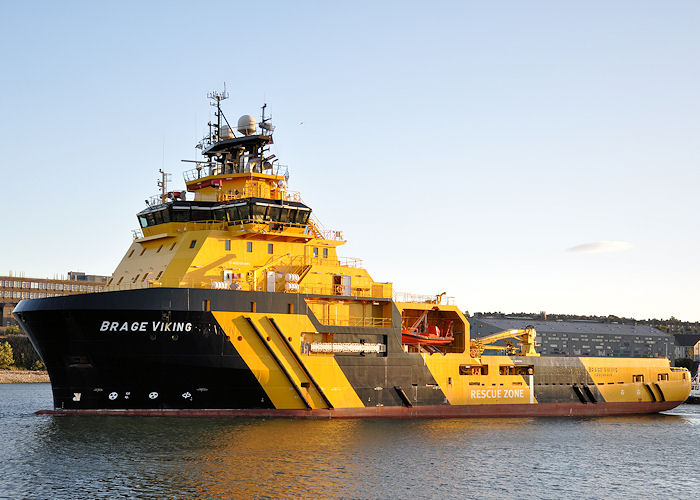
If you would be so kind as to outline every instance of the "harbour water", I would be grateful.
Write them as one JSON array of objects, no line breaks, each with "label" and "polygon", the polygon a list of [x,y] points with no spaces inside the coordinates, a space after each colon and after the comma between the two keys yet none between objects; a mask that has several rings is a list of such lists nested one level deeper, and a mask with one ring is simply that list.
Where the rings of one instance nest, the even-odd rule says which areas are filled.
[{"label": "harbour water", "polygon": [[664,414],[630,417],[304,421],[288,419],[235,419],[132,417],[59,417],[34,415],[33,411],[52,407],[49,384],[4,384],[0,386],[0,498],[298,498],[302,497],[379,498],[672,498],[697,498],[700,494],[700,405],[684,405]]}]

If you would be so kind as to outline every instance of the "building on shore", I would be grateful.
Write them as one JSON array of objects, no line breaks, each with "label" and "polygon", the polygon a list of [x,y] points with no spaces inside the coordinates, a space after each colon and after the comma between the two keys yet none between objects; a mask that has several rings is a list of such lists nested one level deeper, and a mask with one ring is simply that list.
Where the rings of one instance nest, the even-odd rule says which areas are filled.
[{"label": "building on shore", "polygon": [[692,359],[696,361],[700,361],[700,334],[674,334],[675,346],[675,358],[685,358]]},{"label": "building on shore", "polygon": [[90,275],[80,272],[69,271],[67,279],[36,278],[12,276],[0,276],[0,327],[4,327],[17,325],[12,315],[12,311],[21,299],[39,298],[95,292],[102,290],[109,277],[105,276]]},{"label": "building on shore", "polygon": [[573,320],[569,321],[537,319],[530,317],[506,316],[500,315],[496,318],[478,314],[469,319],[472,338],[477,338],[512,329],[521,329],[532,325],[537,331],[537,351],[541,354],[551,356],[630,357],[666,357],[672,360],[676,359],[676,352],[674,336],[647,325],[623,324],[591,320]]}]

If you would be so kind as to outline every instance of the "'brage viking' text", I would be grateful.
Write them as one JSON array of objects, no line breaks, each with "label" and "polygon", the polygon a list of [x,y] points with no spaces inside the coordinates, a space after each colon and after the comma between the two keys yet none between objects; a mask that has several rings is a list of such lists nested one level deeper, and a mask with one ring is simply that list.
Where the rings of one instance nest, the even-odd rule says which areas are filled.
[{"label": "'brage viking' text", "polygon": [[117,322],[103,321],[100,328],[100,332],[126,332],[130,331],[135,332],[145,332],[149,331],[156,332],[190,332],[192,329],[192,323],[188,322],[164,322],[160,321],[126,322]]}]

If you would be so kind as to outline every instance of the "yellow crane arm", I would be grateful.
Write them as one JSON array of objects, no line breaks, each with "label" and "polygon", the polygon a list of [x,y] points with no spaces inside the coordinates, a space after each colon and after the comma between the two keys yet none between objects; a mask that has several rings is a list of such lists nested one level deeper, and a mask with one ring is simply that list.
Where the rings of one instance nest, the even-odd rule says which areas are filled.
[{"label": "yellow crane arm", "polygon": [[506,342],[507,346],[492,346],[496,341],[507,339],[517,339],[520,343],[520,350],[517,354],[523,356],[539,356],[535,349],[536,329],[530,325],[522,329],[512,329],[484,337],[472,340],[470,348],[472,357],[480,357],[483,353],[485,349],[501,349],[510,354],[515,353],[515,349],[511,343]]}]

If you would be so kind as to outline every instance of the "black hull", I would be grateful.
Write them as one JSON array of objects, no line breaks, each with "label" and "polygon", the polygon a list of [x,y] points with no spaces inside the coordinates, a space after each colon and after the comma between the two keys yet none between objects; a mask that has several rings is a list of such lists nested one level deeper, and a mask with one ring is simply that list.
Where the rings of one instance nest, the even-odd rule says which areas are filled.
[{"label": "black hull", "polygon": [[[260,385],[209,312],[193,310],[193,304],[201,305],[205,299],[200,291],[185,289],[150,289],[53,298],[20,302],[14,313],[46,366],[51,380],[55,409],[104,409],[273,408],[272,404]],[[250,303],[249,291],[247,297],[241,297],[240,307]],[[236,305],[229,292],[229,308]],[[106,321],[110,324],[105,331],[100,331]],[[113,324],[118,324],[117,331],[110,331]],[[213,294],[207,293],[206,299],[211,301]],[[260,301],[271,297],[255,296]]]}]

